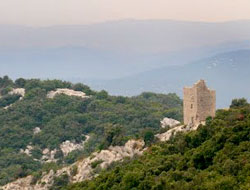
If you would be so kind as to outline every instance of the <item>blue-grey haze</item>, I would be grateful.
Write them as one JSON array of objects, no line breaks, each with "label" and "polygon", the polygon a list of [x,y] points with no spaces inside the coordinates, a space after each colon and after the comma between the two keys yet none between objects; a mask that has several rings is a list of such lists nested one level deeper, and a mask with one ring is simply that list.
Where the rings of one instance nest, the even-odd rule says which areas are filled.
[{"label": "blue-grey haze", "polygon": [[[59,26],[36,28],[20,26],[0,25],[0,75],[9,75],[14,78],[20,77],[31,78],[56,78],[74,81],[83,81],[98,89],[105,89],[114,94],[134,95],[143,91],[176,92],[181,96],[181,86],[189,85],[199,78],[205,78],[211,86],[218,90],[218,107],[228,106],[231,98],[246,96],[250,94],[246,87],[250,77],[245,73],[250,73],[248,51],[238,51],[242,49],[250,49],[250,21],[239,21],[216,23],[189,22],[165,20],[124,20],[90,25]],[[218,53],[219,57],[227,55],[225,59],[219,59],[218,66],[205,70],[214,63],[214,58]],[[232,54],[234,66],[239,70],[234,70],[230,63]],[[220,53],[233,51],[234,53],[219,54]]]}]

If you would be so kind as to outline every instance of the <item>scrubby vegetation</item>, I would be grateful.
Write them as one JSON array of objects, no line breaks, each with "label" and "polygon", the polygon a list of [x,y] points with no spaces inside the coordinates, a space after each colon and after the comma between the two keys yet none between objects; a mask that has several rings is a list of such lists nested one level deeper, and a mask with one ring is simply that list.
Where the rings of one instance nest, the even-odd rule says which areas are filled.
[{"label": "scrubby vegetation", "polygon": [[98,177],[90,181],[87,181],[69,186],[63,189],[70,190],[250,190],[250,105],[243,99],[239,100],[234,100],[230,110],[218,110],[215,119],[208,118],[205,126],[200,126],[198,130],[187,134],[179,134],[171,139],[169,142],[162,143],[158,143],[150,147],[142,157],[133,160],[126,163],[118,164],[113,168],[107,171],[103,171]]},{"label": "scrubby vegetation", "polygon": [[[0,186],[21,177],[34,173],[35,176],[39,176],[39,171],[51,165],[43,164],[33,158],[40,159],[42,155],[42,151],[46,148],[58,150],[56,157],[58,160],[57,165],[67,164],[71,164],[79,158],[96,150],[106,148],[111,145],[122,145],[130,138],[145,137],[147,141],[153,140],[151,135],[160,131],[160,120],[164,117],[171,117],[180,120],[182,117],[182,103],[179,97],[175,94],[168,94],[168,95],[149,93],[144,93],[136,97],[131,97],[111,96],[105,91],[98,92],[91,90],[88,86],[81,84],[73,84],[58,80],[43,80],[33,79],[27,80],[21,78],[13,81],[6,76],[0,79],[0,93],[2,97],[0,99]],[[62,153],[59,149],[60,144],[67,140],[77,143],[81,142],[86,139],[84,135],[89,135],[90,139],[82,151],[74,151],[64,158]],[[53,100],[46,97],[48,92],[57,88],[67,88],[84,92],[91,98],[85,99],[63,95],[57,95]],[[13,88],[25,88],[26,93],[23,99],[18,102],[16,96],[9,97],[8,92]],[[27,145],[32,145],[34,149],[31,152],[31,156],[21,153],[19,149],[26,149]],[[41,128],[41,132],[36,134],[32,131],[37,127]],[[12,104],[7,110],[2,107]],[[55,167],[52,163],[51,167]]]},{"label": "scrubby vegetation", "polygon": [[16,94],[12,95],[7,95],[3,96],[0,100],[0,108],[4,108],[14,103],[18,100],[19,100],[21,96]]}]

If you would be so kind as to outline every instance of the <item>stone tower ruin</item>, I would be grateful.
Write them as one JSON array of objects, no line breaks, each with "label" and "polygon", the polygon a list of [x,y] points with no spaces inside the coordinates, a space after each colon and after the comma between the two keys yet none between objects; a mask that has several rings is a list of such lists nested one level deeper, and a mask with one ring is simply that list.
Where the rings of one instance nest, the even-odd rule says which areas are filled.
[{"label": "stone tower ruin", "polygon": [[196,127],[200,124],[204,124],[206,120],[206,118],[210,116],[213,117],[215,116],[216,106],[216,93],[214,90],[210,90],[206,85],[205,81],[203,80],[199,80],[198,82],[193,85],[193,87],[184,87],[184,100],[183,104],[184,108],[184,124],[187,125],[192,126],[196,126]]}]

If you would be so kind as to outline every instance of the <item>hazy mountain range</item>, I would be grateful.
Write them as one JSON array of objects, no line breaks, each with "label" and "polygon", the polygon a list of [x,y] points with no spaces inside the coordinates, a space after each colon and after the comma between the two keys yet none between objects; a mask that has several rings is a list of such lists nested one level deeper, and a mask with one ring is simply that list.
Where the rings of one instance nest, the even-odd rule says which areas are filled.
[{"label": "hazy mountain range", "polygon": [[[223,105],[228,105],[228,99],[234,96],[242,96],[246,95],[243,91],[239,93],[238,82],[244,83],[245,72],[249,71],[249,62],[248,51],[239,51],[243,49],[250,49],[250,20],[215,23],[189,22],[165,20],[124,20],[98,24],[75,26],[57,26],[37,28],[17,26],[0,25],[0,75],[8,74],[13,78],[21,77],[50,78],[56,78],[74,81],[84,81],[97,89],[104,88],[115,94],[134,95],[142,91],[173,92],[180,94],[182,85],[190,84],[200,78],[206,78],[211,85],[220,90],[222,85],[225,93],[229,90]],[[233,85],[235,80],[237,90],[231,92],[227,86],[227,82]],[[232,55],[235,59],[230,62]]]},{"label": "hazy mountain range", "polygon": [[184,86],[190,86],[199,79],[204,79],[208,82],[208,86],[216,90],[217,92],[217,106],[221,108],[229,105],[232,99],[238,97],[243,97],[250,98],[250,86],[249,88],[250,80],[250,50],[239,50],[237,51],[220,54],[213,57],[203,59],[189,64],[177,66],[168,66],[134,75],[114,80],[100,81],[96,80],[87,82],[97,89],[105,89],[113,94],[119,95],[123,94],[129,96],[138,94],[144,91],[149,91],[166,93],[175,92],[182,97],[182,90]]},{"label": "hazy mountain range", "polygon": [[198,48],[206,46],[213,46],[227,42],[236,42],[250,39],[249,29],[250,31],[250,21],[238,21],[215,23],[191,22],[164,20],[123,20],[89,25],[72,25],[36,28],[20,26],[9,26],[4,25],[0,26],[0,43],[2,48],[54,48],[72,46],[79,46],[94,49],[124,51],[149,52],[147,53],[170,52],[194,48]]}]

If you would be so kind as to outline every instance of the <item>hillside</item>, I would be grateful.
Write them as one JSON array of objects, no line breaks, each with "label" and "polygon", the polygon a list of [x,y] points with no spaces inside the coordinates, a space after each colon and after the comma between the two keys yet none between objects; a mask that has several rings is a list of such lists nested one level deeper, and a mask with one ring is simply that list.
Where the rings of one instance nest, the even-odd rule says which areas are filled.
[{"label": "hillside", "polygon": [[247,87],[250,82],[249,76],[250,68],[250,49],[245,50],[241,50],[219,54],[215,56],[206,58],[192,63],[179,66],[164,67],[146,72],[118,79],[105,81],[94,81],[90,84],[96,89],[105,89],[111,93],[116,95],[120,94],[129,95],[133,95],[138,94],[144,91],[151,91],[161,93],[175,92],[180,96],[182,96],[182,90],[183,86],[190,85],[201,78],[206,80],[211,87],[217,91],[217,98],[218,108],[228,107],[232,99],[244,97],[249,98],[250,88]]},{"label": "hillside", "polygon": [[58,80],[20,79],[12,81],[8,76],[0,78],[0,186],[1,186],[18,178],[22,178],[28,175],[40,176],[44,172],[55,171],[63,167],[71,164],[90,155],[93,151],[100,151],[108,148],[111,146],[122,146],[130,139],[144,138],[146,134],[153,135],[161,131],[160,122],[164,117],[169,117],[181,120],[182,116],[182,100],[175,94],[167,94],[144,93],[135,97],[110,96],[106,91],[97,92],[92,90],[87,86],[79,83],[75,84]]},{"label": "hillside", "polygon": [[[117,163],[107,171],[103,171],[98,177],[92,180],[68,186],[63,189],[68,190],[151,190],[226,190],[230,189],[235,190],[248,190],[250,186],[250,106],[243,101],[234,101],[230,110],[218,110],[215,119],[207,119],[206,125],[201,127],[196,131],[185,134],[178,134],[168,142],[155,144],[149,148],[142,157],[121,164]],[[51,189],[62,189],[58,184]]]}]

